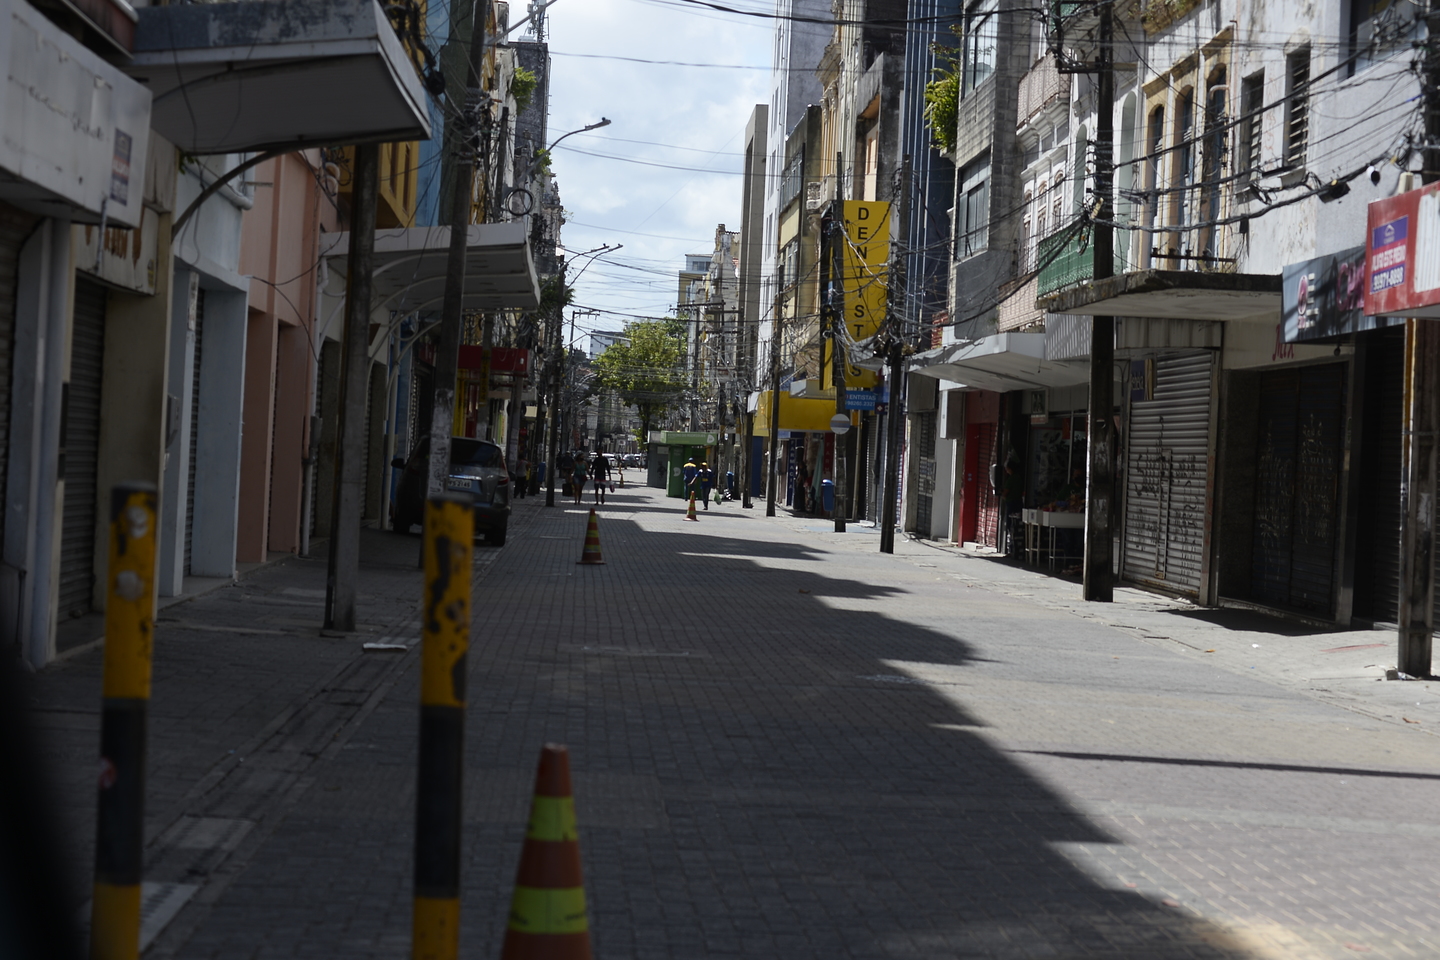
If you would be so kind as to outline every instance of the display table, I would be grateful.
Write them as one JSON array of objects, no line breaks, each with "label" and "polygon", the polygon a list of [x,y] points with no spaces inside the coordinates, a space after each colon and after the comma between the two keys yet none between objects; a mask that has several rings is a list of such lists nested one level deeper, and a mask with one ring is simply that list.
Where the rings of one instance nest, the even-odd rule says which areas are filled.
[{"label": "display table", "polygon": [[[1038,566],[1043,556],[1050,570],[1055,570],[1057,557],[1055,549],[1056,531],[1062,529],[1085,529],[1085,512],[1049,511],[1034,509],[1023,509],[1021,518],[1025,528],[1025,554],[1027,563]],[[1048,543],[1046,537],[1048,531]]]}]

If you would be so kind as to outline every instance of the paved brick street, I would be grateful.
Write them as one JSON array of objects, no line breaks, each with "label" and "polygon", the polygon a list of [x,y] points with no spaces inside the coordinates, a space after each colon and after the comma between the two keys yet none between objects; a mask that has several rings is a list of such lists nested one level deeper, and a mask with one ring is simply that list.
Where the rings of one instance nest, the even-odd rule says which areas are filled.
[{"label": "paved brick street", "polygon": [[[688,524],[679,503],[631,486],[601,511],[604,566],[579,567],[586,511],[519,500],[508,546],[479,547],[468,717],[463,955],[498,957],[539,748],[548,739],[570,746],[596,956],[608,958],[999,957],[1255,958],[1404,957],[1440,954],[1440,808],[1431,801],[1440,777],[1440,703],[1433,684],[1378,681],[1394,652],[1391,632],[1326,633],[1241,612],[1205,611],[1127,589],[1107,608],[1081,605],[1076,586],[927,544],[901,541],[894,557],[879,556],[873,530],[828,534],[829,525],[722,505]],[[361,639],[416,639],[417,538],[367,534],[360,639],[318,636],[324,563],[291,559],[161,614],[152,720],[147,879],[153,881],[150,957],[408,957],[417,688],[416,653],[361,653]],[[33,691],[65,798],[77,887],[87,882],[101,657],[92,650],[42,672]]]}]

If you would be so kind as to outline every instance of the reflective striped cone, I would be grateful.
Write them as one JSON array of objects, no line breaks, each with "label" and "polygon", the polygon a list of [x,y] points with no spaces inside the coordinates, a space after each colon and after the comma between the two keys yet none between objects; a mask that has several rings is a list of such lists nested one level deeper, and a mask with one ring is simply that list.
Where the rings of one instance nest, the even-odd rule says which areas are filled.
[{"label": "reflective striped cone", "polygon": [[501,960],[588,960],[592,958],[567,748],[561,745],[547,744],[542,749],[532,810],[522,853]]},{"label": "reflective striped cone", "polygon": [[695,496],[693,490],[689,497],[687,514],[684,520],[694,521],[698,522],[698,518],[696,514],[695,503]]},{"label": "reflective striped cone", "polygon": [[576,564],[603,565],[605,562],[602,557],[599,540],[597,511],[593,507],[590,512],[585,543],[581,558]]}]

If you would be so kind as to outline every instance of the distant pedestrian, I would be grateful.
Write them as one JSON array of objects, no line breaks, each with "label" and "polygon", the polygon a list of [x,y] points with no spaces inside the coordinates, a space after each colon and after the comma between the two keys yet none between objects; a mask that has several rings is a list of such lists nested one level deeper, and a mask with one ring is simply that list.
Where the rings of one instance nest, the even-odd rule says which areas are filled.
[{"label": "distant pedestrian", "polygon": [[698,495],[704,504],[704,508],[708,511],[708,505],[714,483],[714,473],[707,463],[702,461],[697,472],[696,479],[699,488]]},{"label": "distant pedestrian", "polygon": [[605,501],[606,486],[610,483],[610,469],[608,461],[603,453],[596,453],[591,465],[591,476],[593,481],[595,493],[595,501],[597,505],[603,505]]},{"label": "distant pedestrian", "polygon": [[574,458],[571,476],[571,483],[576,505],[582,504],[583,489],[587,478],[587,466],[583,455]]},{"label": "distant pedestrian", "polygon": [[694,461],[693,457],[688,457],[681,470],[684,487],[683,496],[688,499],[696,494],[695,483],[699,468]]}]

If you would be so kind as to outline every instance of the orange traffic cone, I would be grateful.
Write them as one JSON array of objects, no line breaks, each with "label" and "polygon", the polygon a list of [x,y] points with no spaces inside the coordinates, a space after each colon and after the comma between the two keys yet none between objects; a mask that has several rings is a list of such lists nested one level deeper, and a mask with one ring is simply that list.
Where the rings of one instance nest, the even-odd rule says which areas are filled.
[{"label": "orange traffic cone", "polygon": [[592,958],[567,748],[561,745],[545,744],[541,754],[531,815],[527,828],[509,920],[502,951],[502,960],[588,960]]},{"label": "orange traffic cone", "polygon": [[692,490],[688,503],[688,508],[685,520],[694,521],[698,522],[698,518],[696,514],[695,503],[695,495]]},{"label": "orange traffic cone", "polygon": [[576,564],[588,564],[602,565],[606,562],[602,559],[598,531],[598,520],[596,510],[592,508],[590,512],[585,543],[581,558]]}]

